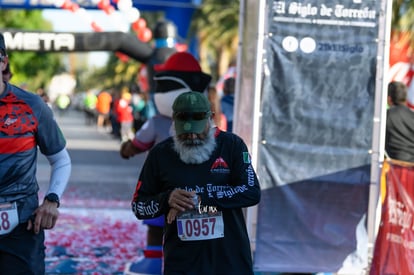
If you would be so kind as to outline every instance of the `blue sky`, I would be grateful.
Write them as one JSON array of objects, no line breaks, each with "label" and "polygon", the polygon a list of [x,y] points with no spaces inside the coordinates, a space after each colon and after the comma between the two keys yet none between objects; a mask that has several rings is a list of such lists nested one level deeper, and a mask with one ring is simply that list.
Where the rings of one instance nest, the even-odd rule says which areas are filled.
[{"label": "blue sky", "polygon": [[[54,9],[45,9],[42,13],[44,18],[53,24],[54,31],[71,32],[92,32],[93,30],[86,20],[78,14],[66,10]],[[118,31],[124,29],[128,29],[129,25],[120,12],[116,11],[113,17],[110,17],[101,10],[86,10],[87,16],[99,25],[104,31]],[[108,56],[108,52],[91,52],[89,55],[89,61],[92,66],[101,66],[105,64]]]}]

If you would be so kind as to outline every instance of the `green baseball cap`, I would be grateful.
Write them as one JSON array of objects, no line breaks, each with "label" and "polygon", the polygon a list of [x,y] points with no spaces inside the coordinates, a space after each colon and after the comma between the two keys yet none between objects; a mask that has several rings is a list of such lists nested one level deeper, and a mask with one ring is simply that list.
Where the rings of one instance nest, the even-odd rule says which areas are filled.
[{"label": "green baseball cap", "polygon": [[211,114],[211,107],[208,99],[203,93],[191,91],[183,93],[176,98],[173,104],[173,117],[176,133],[178,135],[186,133],[194,133],[199,134],[203,132],[205,128],[209,118]]}]

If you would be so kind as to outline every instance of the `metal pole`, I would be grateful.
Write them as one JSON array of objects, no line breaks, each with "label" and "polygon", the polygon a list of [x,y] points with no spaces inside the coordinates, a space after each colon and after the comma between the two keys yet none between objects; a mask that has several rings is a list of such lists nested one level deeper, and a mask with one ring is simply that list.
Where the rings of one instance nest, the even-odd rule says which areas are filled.
[{"label": "metal pole", "polygon": [[[258,6],[257,27],[257,34],[256,55],[254,67],[254,77],[253,81],[254,85],[253,100],[253,111],[251,152],[252,156],[252,165],[256,170],[258,159],[258,151],[260,128],[260,113],[263,72],[264,54],[264,39],[266,11],[266,0],[262,0],[253,3],[260,5]],[[255,206],[247,209],[246,221],[247,227],[253,250],[255,250],[256,238],[257,216],[257,206]],[[242,51],[239,51],[239,62],[241,59]]]},{"label": "metal pole", "polygon": [[387,88],[388,84],[386,75],[388,71],[389,65],[390,36],[391,30],[392,0],[381,0],[379,23],[378,44],[377,61],[376,74],[375,103],[373,123],[373,134],[371,162],[371,175],[367,223],[368,243],[368,262],[371,263],[379,221],[377,207],[381,207],[379,199],[381,175],[381,171],[384,159],[386,116],[387,94]]}]

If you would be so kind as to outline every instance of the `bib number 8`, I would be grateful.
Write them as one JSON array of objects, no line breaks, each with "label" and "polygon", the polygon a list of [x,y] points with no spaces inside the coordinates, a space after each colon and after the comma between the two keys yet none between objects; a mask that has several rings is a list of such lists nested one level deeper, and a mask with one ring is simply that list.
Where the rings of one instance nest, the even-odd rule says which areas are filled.
[{"label": "bib number 8", "polygon": [[18,217],[17,206],[15,202],[13,203],[8,203],[0,204],[0,235],[8,234],[10,232],[19,224],[19,219]]},{"label": "bib number 8", "polygon": [[7,212],[1,212],[1,224],[0,231],[3,230],[7,230],[11,227],[10,226],[9,216]]}]

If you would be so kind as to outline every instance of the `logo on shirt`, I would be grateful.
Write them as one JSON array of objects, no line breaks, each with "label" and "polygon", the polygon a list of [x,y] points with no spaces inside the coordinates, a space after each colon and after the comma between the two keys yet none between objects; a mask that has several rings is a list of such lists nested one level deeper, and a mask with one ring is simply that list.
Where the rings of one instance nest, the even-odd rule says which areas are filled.
[{"label": "logo on shirt", "polygon": [[23,101],[18,99],[14,94],[10,93],[0,100],[2,104],[0,106],[0,131],[10,136],[16,135],[20,135],[35,131],[37,127],[37,121],[34,115],[30,106]]},{"label": "logo on shirt", "polygon": [[230,170],[227,164],[223,158],[221,157],[220,157],[216,159],[212,166],[210,170],[211,173],[217,173],[226,174],[230,173]]},{"label": "logo on shirt", "polygon": [[4,121],[4,125],[7,127],[10,126],[17,121],[17,118],[7,118],[5,122]]}]

